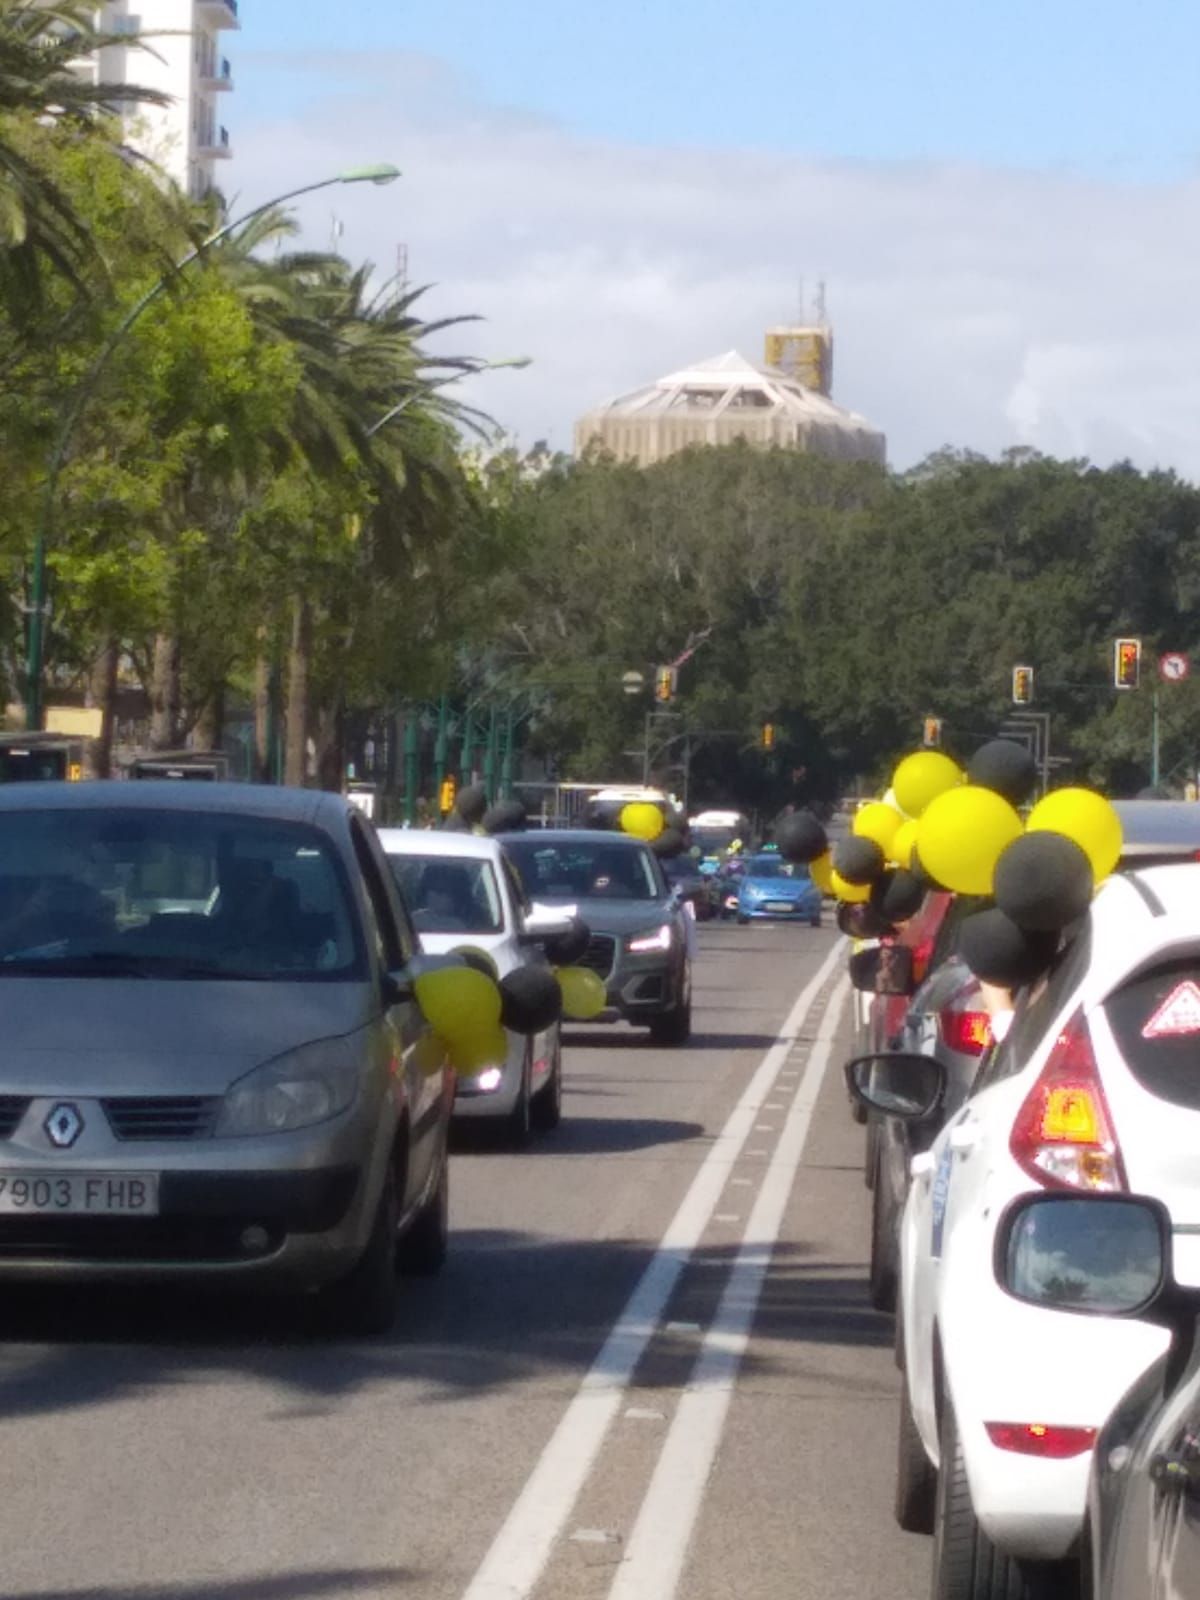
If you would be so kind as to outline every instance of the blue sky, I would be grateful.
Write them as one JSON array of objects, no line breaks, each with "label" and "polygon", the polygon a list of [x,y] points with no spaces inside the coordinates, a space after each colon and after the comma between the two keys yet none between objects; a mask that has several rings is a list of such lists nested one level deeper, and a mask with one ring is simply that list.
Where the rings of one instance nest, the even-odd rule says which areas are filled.
[{"label": "blue sky", "polygon": [[1200,249],[1200,0],[787,0],[342,0],[241,0],[242,32],[225,36],[238,90],[224,109],[237,152],[226,185],[242,202],[261,199],[345,166],[392,159],[405,178],[388,191],[328,191],[302,209],[306,237],[324,245],[336,218],[344,251],[390,270],[402,245],[434,315],[475,312],[484,320],[448,339],[483,357],[532,356],[529,371],[491,375],[467,392],[520,442],[571,446],[572,421],[593,403],[732,347],[760,359],[764,327],[795,314],[798,281],[825,280],[837,339],[835,397],[887,431],[892,462],[903,467],[947,443],[995,453],[1013,444],[1200,473],[1200,332],[1195,285]]},{"label": "blue sky", "polygon": [[[490,100],[550,116],[579,132],[647,145],[728,146],[867,160],[949,159],[1039,167],[1069,164],[1088,171],[1141,177],[1174,176],[1200,159],[1200,9],[1194,0],[832,0],[609,0],[601,6],[573,0],[350,0],[338,7],[307,0],[245,0],[239,53],[409,50],[452,63]],[[323,75],[275,70],[261,84],[267,104],[318,91]]]}]

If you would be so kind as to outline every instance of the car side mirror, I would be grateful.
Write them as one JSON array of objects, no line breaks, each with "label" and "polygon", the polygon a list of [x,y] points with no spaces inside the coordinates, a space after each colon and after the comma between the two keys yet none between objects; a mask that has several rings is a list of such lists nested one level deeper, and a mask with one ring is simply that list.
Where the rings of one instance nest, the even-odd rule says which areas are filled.
[{"label": "car side mirror", "polygon": [[1181,1331],[1193,1324],[1200,1309],[1200,1292],[1180,1287],[1173,1278],[1171,1218],[1164,1204],[1153,1198],[1125,1195],[1049,1193],[1022,1196],[1005,1211],[996,1233],[994,1263],[996,1280],[1013,1297],[1025,1303],[1081,1314],[1141,1318]]},{"label": "car side mirror", "polygon": [[861,992],[892,996],[910,996],[915,992],[916,986],[912,951],[906,946],[892,944],[882,945],[859,951],[851,956],[848,964],[851,984]]},{"label": "car side mirror", "polygon": [[852,1098],[868,1110],[908,1121],[919,1121],[931,1115],[941,1105],[946,1085],[945,1068],[941,1062],[929,1056],[896,1052],[859,1057],[848,1062],[845,1069],[847,1086]]},{"label": "car side mirror", "polygon": [[408,968],[387,971],[383,976],[382,984],[384,1003],[387,1008],[415,1001],[415,986],[413,974]]},{"label": "car side mirror", "polygon": [[518,941],[524,945],[536,945],[550,939],[562,938],[571,934],[576,923],[572,914],[544,908],[535,908],[525,913]]}]

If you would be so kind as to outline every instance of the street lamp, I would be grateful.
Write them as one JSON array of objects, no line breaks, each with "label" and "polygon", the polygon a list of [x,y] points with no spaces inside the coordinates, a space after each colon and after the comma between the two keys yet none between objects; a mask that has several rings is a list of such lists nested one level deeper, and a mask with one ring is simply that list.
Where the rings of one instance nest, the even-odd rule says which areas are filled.
[{"label": "street lamp", "polygon": [[35,539],[31,588],[30,617],[27,638],[25,715],[27,730],[38,731],[42,718],[42,685],[47,546],[51,530],[54,501],[58,482],[73,433],[98,380],[119,345],[145,311],[158,299],[175,277],[235,231],[257,217],[302,196],[333,186],[367,182],[377,186],[388,185],[401,176],[400,170],[389,163],[348,170],[326,179],[297,188],[260,204],[220,228],[184,256],[168,274],[164,276],[131,307],[105,343],[95,361],[81,381],[63,419],[49,462]]},{"label": "street lamp", "polygon": [[431,391],[481,373],[506,369],[523,369],[531,365],[531,357],[521,357],[478,362],[443,378],[416,385],[410,393],[368,429],[366,435],[368,439],[375,437],[383,428],[417,401],[423,399]]}]

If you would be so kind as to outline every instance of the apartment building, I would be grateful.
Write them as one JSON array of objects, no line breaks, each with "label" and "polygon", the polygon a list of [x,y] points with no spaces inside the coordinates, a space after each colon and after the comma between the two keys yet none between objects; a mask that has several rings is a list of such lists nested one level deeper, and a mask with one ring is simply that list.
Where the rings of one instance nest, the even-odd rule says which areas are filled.
[{"label": "apartment building", "polygon": [[224,50],[224,35],[239,28],[238,0],[107,0],[102,9],[103,25],[109,33],[148,36],[148,48],[132,49],[119,45],[103,51],[98,70],[105,81],[132,81],[172,96],[166,107],[143,107],[130,115],[129,140],[193,198],[202,198],[213,188],[223,188],[219,169],[233,154],[225,116],[226,99],[233,88],[232,68]]}]

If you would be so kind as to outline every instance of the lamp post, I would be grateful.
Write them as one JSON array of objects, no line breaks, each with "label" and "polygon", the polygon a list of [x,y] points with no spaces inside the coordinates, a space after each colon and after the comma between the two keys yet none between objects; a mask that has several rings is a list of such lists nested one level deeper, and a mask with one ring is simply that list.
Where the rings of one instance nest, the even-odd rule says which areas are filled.
[{"label": "lamp post", "polygon": [[381,186],[391,183],[402,174],[392,165],[377,165],[348,171],[298,188],[260,204],[219,229],[185,255],[168,274],[164,276],[130,308],[104,344],[90,369],[81,381],[63,417],[50,458],[35,539],[31,588],[30,618],[27,637],[25,717],[28,730],[39,730],[42,718],[42,683],[46,589],[46,557],[57,485],[73,434],[98,380],[118,346],[148,308],[158,299],[175,277],[242,226],[258,216],[305,195],[336,185],[368,182]]},{"label": "lamp post", "polygon": [[416,402],[426,397],[430,391],[458,382],[464,378],[486,372],[507,369],[523,369],[531,364],[531,357],[519,357],[488,361],[482,361],[442,378],[416,384],[409,394],[380,418],[367,430],[366,437],[373,438],[386,426]]}]

